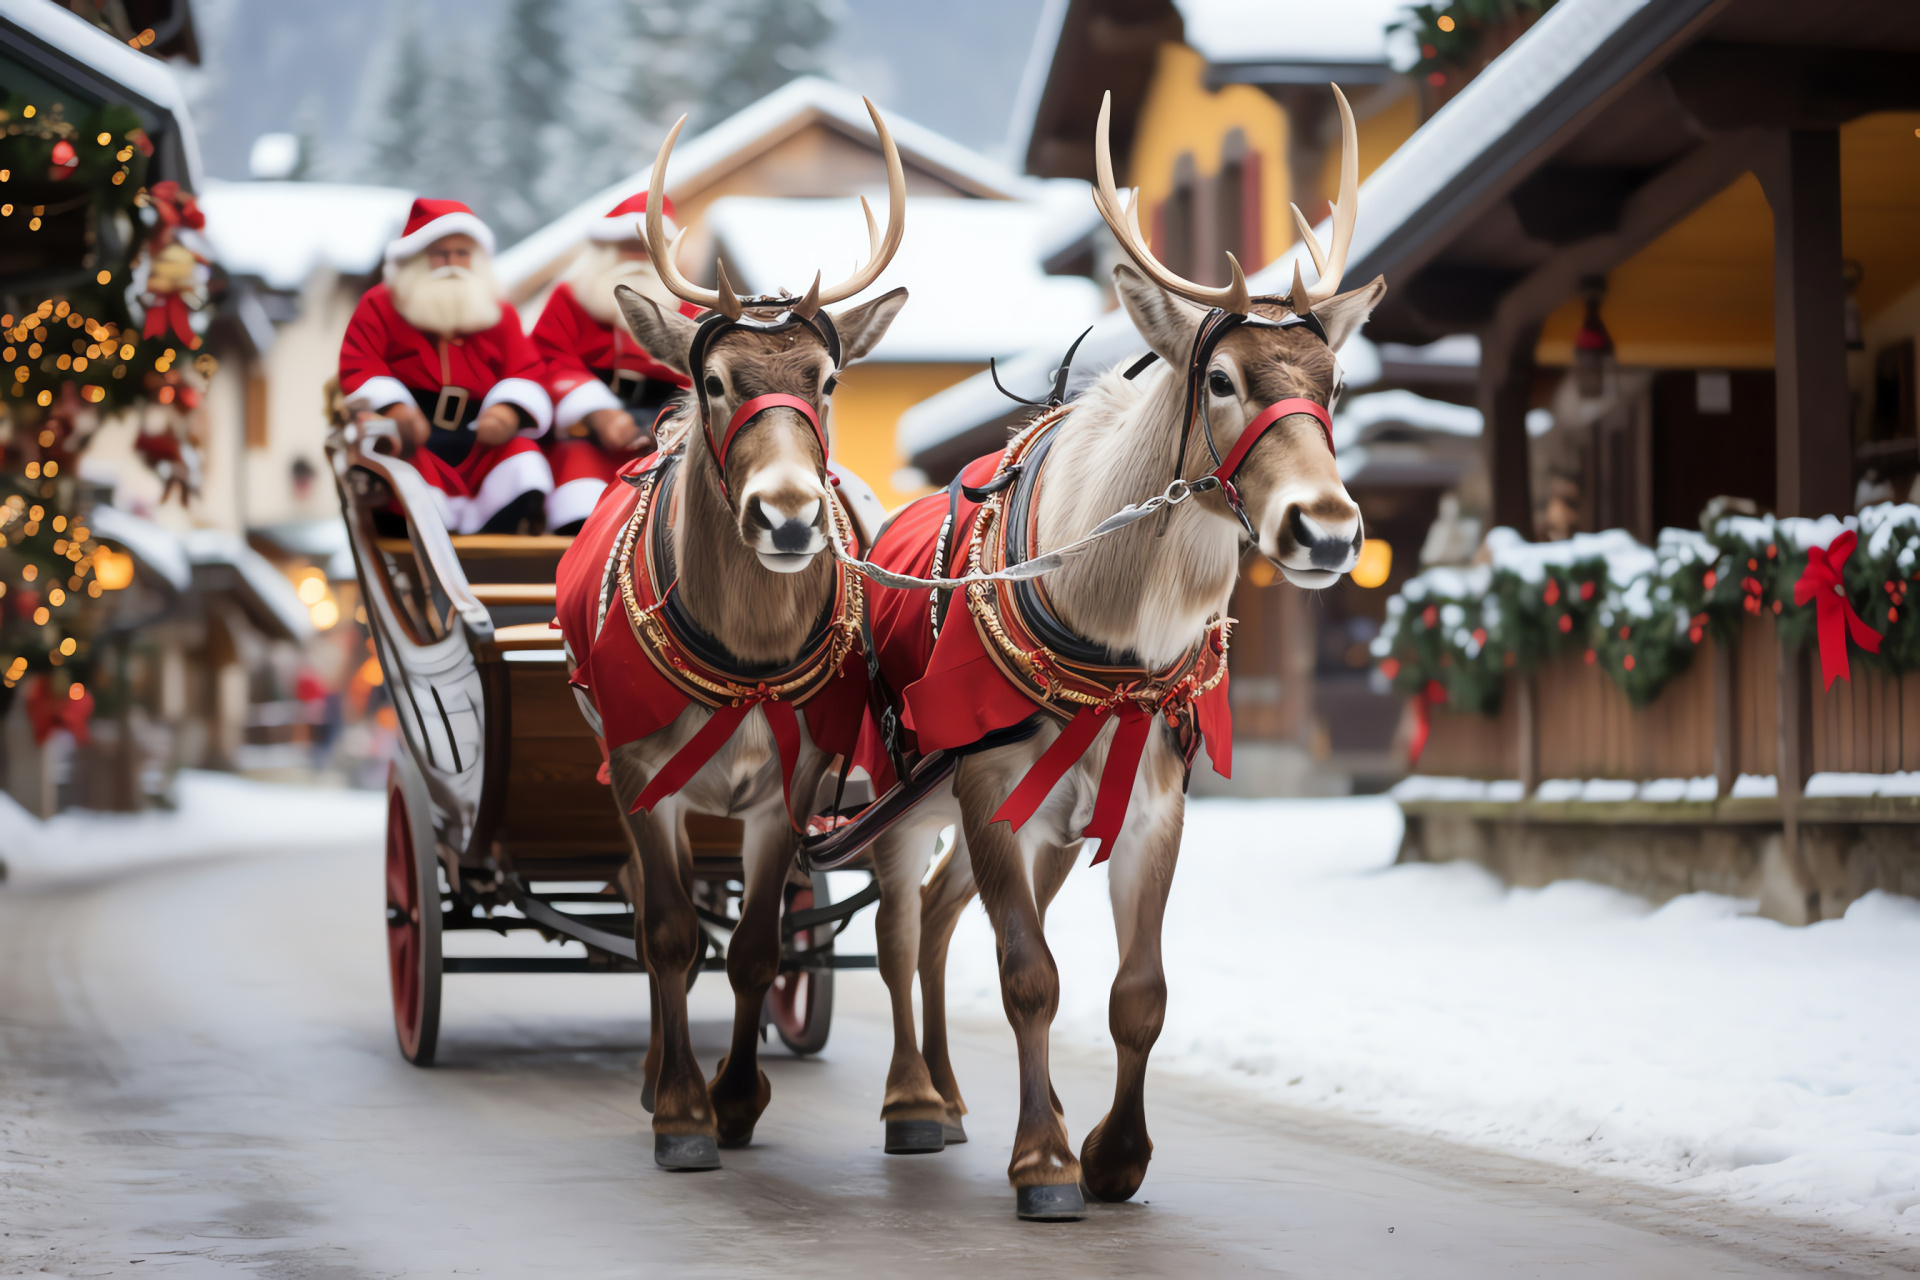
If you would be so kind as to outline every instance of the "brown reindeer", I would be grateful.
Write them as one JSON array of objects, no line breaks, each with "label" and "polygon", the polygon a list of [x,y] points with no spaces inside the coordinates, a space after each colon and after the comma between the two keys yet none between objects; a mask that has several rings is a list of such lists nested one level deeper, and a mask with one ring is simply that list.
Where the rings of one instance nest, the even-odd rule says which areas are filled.
[{"label": "brown reindeer", "polygon": [[[891,208],[884,240],[868,214],[873,253],[845,283],[823,291],[817,275],[806,297],[736,297],[723,268],[713,291],[694,286],[679,273],[659,215],[666,165],[680,126],[663,142],[654,168],[646,225],[649,253],[660,280],[677,296],[714,310],[694,321],[624,286],[615,291],[626,320],[645,349],[690,378],[657,461],[608,491],[561,568],[560,612],[584,712],[606,742],[612,790],[626,818],[634,855],[623,882],[636,907],[638,941],[648,969],[652,1016],[643,1100],[653,1112],[656,1161],[669,1169],[718,1168],[718,1148],[746,1145],[771,1094],[756,1057],[761,1011],[778,966],[781,898],[806,816],[832,750],[850,752],[865,708],[865,671],[858,653],[860,589],[824,551],[830,538],[849,537],[849,518],[828,484],[825,415],[840,370],[872,351],[907,298],[901,289],[829,317],[820,306],[855,295],[874,281],[897,249],[904,227],[905,175],[886,125],[868,103],[887,162]],[[703,956],[702,927],[689,892],[692,858],[684,820],[692,812],[742,820],[745,888],[726,963],[737,1004],[731,1046],[710,1083],[694,1058],[687,1017],[687,971]]]},{"label": "brown reindeer", "polygon": [[[1338,290],[1358,205],[1354,118],[1341,96],[1344,156],[1331,245],[1325,254],[1296,212],[1321,278],[1280,298],[1252,298],[1236,261],[1227,286],[1209,289],[1179,278],[1155,260],[1112,180],[1104,105],[1097,130],[1098,206],[1134,264],[1114,268],[1116,290],[1159,365],[1136,378],[1109,372],[1049,427],[1045,419],[1020,435],[1003,458],[1025,464],[1033,555],[1078,540],[1110,514],[1162,491],[1174,465],[1187,481],[1229,469],[1228,482],[1099,542],[1046,577],[1043,597],[1054,619],[1081,646],[1149,682],[1202,649],[1222,621],[1249,540],[1296,586],[1322,588],[1353,566],[1362,537],[1360,514],[1338,477],[1326,416],[1339,387],[1335,351],[1360,327],[1386,290],[1382,279],[1342,295]],[[1083,1214],[1082,1188],[1103,1200],[1127,1200],[1141,1185],[1151,1153],[1144,1108],[1144,1072],[1167,1005],[1160,932],[1181,835],[1192,736],[1167,700],[1147,726],[1137,765],[1118,782],[1133,784],[1114,837],[1104,840],[1120,961],[1110,1000],[1110,1028],[1119,1056],[1114,1104],[1074,1154],[1048,1069],[1048,1030],[1059,1000],[1057,970],[1044,935],[1044,915],[1101,810],[1107,760],[1129,725],[1116,712],[1020,825],[995,819],[1075,720],[1075,705],[1050,697],[1065,663],[1025,692],[1041,710],[1033,737],[964,756],[948,793],[936,796],[878,842],[880,969],[892,996],[896,1043],[882,1111],[892,1139],[897,1128],[938,1124],[957,1142],[964,1105],[946,1052],[943,967],[954,922],[976,888],[995,927],[1004,1006],[1018,1042],[1021,1107],[1009,1172],[1022,1218],[1071,1219]],[[1009,623],[1006,591],[977,584],[954,598],[938,644],[955,628],[977,627],[980,645],[1012,681],[1018,656],[987,634]],[[933,831],[956,825],[953,853],[922,891]],[[919,969],[925,1017],[925,1052],[915,1049],[910,986]],[[1018,485],[982,508],[996,530],[1017,510]],[[960,573],[963,532],[957,530],[949,574]],[[888,564],[888,535],[872,557]],[[973,552],[1003,535],[990,529]],[[1040,462],[1037,440],[1052,432]]]}]

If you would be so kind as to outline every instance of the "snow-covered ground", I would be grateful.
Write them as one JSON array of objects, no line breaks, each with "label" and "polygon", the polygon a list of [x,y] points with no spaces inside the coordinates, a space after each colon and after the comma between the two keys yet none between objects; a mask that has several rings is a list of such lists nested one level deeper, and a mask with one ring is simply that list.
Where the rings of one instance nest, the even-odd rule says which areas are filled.
[{"label": "snow-covered ground", "polygon": [[43,823],[0,792],[0,859],[9,882],[19,884],[102,875],[149,863],[257,852],[295,852],[384,837],[385,793],[261,783],[222,773],[183,771],[176,779],[173,811],[154,809],[128,815],[69,810]]},{"label": "snow-covered ground", "polygon": [[[1565,882],[1539,890],[1509,889],[1472,864],[1392,866],[1402,822],[1391,800],[1195,802],[1164,933],[1170,1005],[1155,1064],[1225,1077],[1292,1104],[1343,1111],[1423,1132],[1662,1183],[1863,1230],[1920,1235],[1920,901],[1875,893],[1856,903],[1844,919],[1795,930],[1755,916],[1753,903],[1698,893],[1659,906],[1591,883]],[[1048,914],[1048,939],[1063,976],[1057,1037],[1106,1042],[1107,989],[1117,964],[1104,869],[1078,868]],[[1002,1016],[989,924],[977,905],[962,920],[950,964],[955,1012]],[[1077,1135],[1098,1116],[1069,1117]]]},{"label": "snow-covered ground", "polygon": [[[1170,1006],[1155,1065],[1223,1078],[1292,1104],[1347,1112],[1404,1128],[1684,1188],[1861,1230],[1920,1236],[1920,902],[1876,893],[1856,903],[1844,919],[1795,930],[1754,916],[1752,903],[1697,894],[1656,907],[1626,894],[1580,882],[1511,891],[1471,864],[1392,866],[1402,826],[1396,806],[1386,799],[1193,803],[1165,934]],[[100,875],[149,863],[254,852],[290,853],[382,838],[381,794],[268,785],[216,774],[184,773],[174,811],[124,815],[69,813],[42,824],[0,796],[0,856],[14,885]],[[1076,870],[1049,913],[1049,940],[1063,974],[1057,1037],[1103,1044],[1115,951],[1103,868]],[[963,919],[950,959],[954,1013],[1002,1017],[989,925],[976,905]],[[844,940],[848,951],[871,947],[870,912]],[[836,875],[835,898],[849,894],[865,877]],[[1098,1117],[1070,1116],[1076,1136]]]}]

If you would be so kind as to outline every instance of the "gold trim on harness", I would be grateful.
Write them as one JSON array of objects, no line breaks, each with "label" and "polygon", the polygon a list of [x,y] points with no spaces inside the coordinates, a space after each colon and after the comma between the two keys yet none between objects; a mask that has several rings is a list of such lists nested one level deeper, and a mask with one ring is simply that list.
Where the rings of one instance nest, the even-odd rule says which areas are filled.
[{"label": "gold trim on harness", "polygon": [[[634,636],[652,665],[684,694],[710,707],[762,700],[785,700],[801,703],[826,684],[840,668],[857,643],[865,607],[863,580],[836,563],[835,614],[829,626],[827,642],[802,657],[798,665],[772,679],[742,683],[703,665],[698,670],[680,651],[658,614],[666,599],[663,591],[651,606],[639,603],[633,573],[634,552],[651,511],[660,471],[656,469],[641,476],[637,504],[616,545],[616,575],[626,615]],[[830,488],[827,506],[836,536],[857,550],[849,517]]]},{"label": "gold trim on harness", "polygon": [[[1035,703],[1064,715],[1073,714],[1069,707],[1112,706],[1131,701],[1151,714],[1164,712],[1170,723],[1182,710],[1216,688],[1227,676],[1227,656],[1233,619],[1220,615],[1211,620],[1199,641],[1183,656],[1154,673],[1142,668],[1107,667],[1103,671],[1132,678],[1104,679],[1060,658],[1042,644],[1027,649],[1008,632],[1001,617],[1001,604],[1011,604],[1012,591],[1003,584],[976,582],[965,587],[969,611],[995,665]],[[968,542],[966,572],[981,575],[998,569],[1001,556],[992,552],[1003,540],[995,537],[1012,492],[1011,486],[989,497],[979,509]],[[1044,430],[1064,418],[1072,406],[1064,406],[1039,418],[1007,444],[996,474],[1020,460]]]}]

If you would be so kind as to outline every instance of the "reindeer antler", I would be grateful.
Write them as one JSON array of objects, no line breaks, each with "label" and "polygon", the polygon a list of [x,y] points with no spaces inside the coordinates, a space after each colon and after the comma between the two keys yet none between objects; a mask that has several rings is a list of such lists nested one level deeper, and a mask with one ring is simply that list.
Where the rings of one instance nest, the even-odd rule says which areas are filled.
[{"label": "reindeer antler", "polygon": [[1096,207],[1122,247],[1146,275],[1163,290],[1199,304],[1246,315],[1251,303],[1245,276],[1233,253],[1227,253],[1232,278],[1228,285],[1216,288],[1200,285],[1175,274],[1156,259],[1139,227],[1137,214],[1138,190],[1130,190],[1124,204],[1115,186],[1110,153],[1109,137],[1111,92],[1105,93],[1097,125],[1095,155],[1097,179],[1093,194]]},{"label": "reindeer antler", "polygon": [[[691,283],[676,267],[678,247],[687,230],[683,228],[669,243],[665,237],[663,212],[665,176],[669,157],[687,117],[683,115],[674,125],[660,147],[652,172],[643,238],[655,269],[665,287],[683,300],[721,312],[734,320],[761,300],[737,297],[722,266],[717,267],[717,289],[709,290]],[[887,169],[890,214],[884,238],[864,197],[860,198],[870,237],[870,257],[868,263],[839,285],[822,290],[818,273],[809,293],[790,308],[798,315],[811,316],[823,305],[849,298],[872,284],[895,256],[904,234],[906,188],[903,168],[896,145],[878,110],[868,99],[863,98],[877,131]]]},{"label": "reindeer antler", "polygon": [[1342,159],[1338,202],[1331,202],[1332,229],[1330,250],[1323,250],[1298,206],[1290,205],[1297,228],[1319,274],[1319,281],[1310,289],[1303,286],[1297,260],[1292,288],[1284,300],[1297,315],[1307,316],[1313,307],[1330,299],[1337,293],[1343,276],[1357,218],[1358,159],[1357,130],[1349,102],[1336,84],[1332,88],[1340,112],[1342,133]]}]

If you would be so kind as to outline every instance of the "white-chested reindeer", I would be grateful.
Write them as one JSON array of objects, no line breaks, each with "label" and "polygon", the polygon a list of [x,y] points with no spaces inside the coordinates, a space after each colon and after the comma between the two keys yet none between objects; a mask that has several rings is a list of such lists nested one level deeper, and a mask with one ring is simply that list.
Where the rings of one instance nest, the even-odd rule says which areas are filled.
[{"label": "white-chested reindeer", "polygon": [[[931,616],[927,592],[874,590],[886,679],[923,748],[970,746],[942,730],[938,708],[957,705],[959,679],[1001,710],[976,712],[970,732],[998,730],[1001,743],[962,757],[952,782],[874,846],[883,895],[878,918],[881,971],[892,996],[896,1042],[884,1103],[890,1150],[935,1150],[937,1129],[959,1142],[964,1105],[946,1053],[943,973],[954,920],[977,888],[996,931],[1004,1005],[1019,1045],[1020,1115],[1009,1171],[1023,1218],[1073,1218],[1083,1213],[1082,1187],[1103,1200],[1126,1200],[1141,1185],[1152,1150],[1144,1115],[1144,1072],[1167,1005],[1160,931],[1181,837],[1186,775],[1197,730],[1217,761],[1225,755],[1224,616],[1249,541],[1298,587],[1326,587],[1354,565],[1362,539],[1361,514],[1343,487],[1333,455],[1328,414],[1339,386],[1335,355],[1385,293],[1383,280],[1338,293],[1358,209],[1354,118],[1342,95],[1343,163],[1330,247],[1325,253],[1295,211],[1320,278],[1281,297],[1252,297],[1236,261],[1227,286],[1207,288],[1177,277],[1155,259],[1139,229],[1135,206],[1114,189],[1104,105],[1097,128],[1098,207],[1132,262],[1114,268],[1116,290],[1158,363],[1134,378],[1110,372],[1065,410],[1042,416],[999,456],[962,472],[975,493],[1019,475],[958,528],[946,528],[947,494],[898,516],[871,558],[916,575],[990,569],[1083,539],[1104,518],[1172,488],[1187,500],[1099,541],[1047,575],[1040,589],[977,583],[952,597],[937,642],[889,641],[909,629],[890,620]],[[1114,1103],[1075,1156],[1048,1074],[1048,1029],[1058,1003],[1058,974],[1043,933],[1044,914],[1087,836],[1098,834],[1107,856],[1120,961],[1109,1010],[1120,1065]],[[934,832],[951,823],[959,828],[952,856],[922,892]],[[915,1050],[910,986],[917,967],[924,988],[925,1053]],[[999,679],[1022,696],[977,692]]]},{"label": "white-chested reindeer", "polygon": [[[660,280],[677,296],[712,310],[694,321],[624,286],[616,290],[624,316],[646,351],[692,379],[656,461],[607,491],[561,566],[558,608],[583,709],[606,745],[611,784],[631,832],[634,856],[625,880],[649,977],[653,1017],[645,1069],[658,1164],[675,1169],[717,1168],[719,1147],[746,1145],[771,1093],[756,1056],[762,1006],[778,967],[781,896],[814,795],[832,753],[851,754],[865,713],[865,669],[858,653],[862,584],[822,551],[852,528],[828,478],[827,404],[840,371],[875,347],[907,297],[901,289],[832,316],[821,305],[851,297],[876,280],[899,246],[904,226],[906,180],[885,122],[868,103],[887,165],[890,208],[884,239],[868,212],[871,258],[849,280],[823,291],[818,275],[806,297],[737,297],[722,268],[713,291],[693,285],[679,271],[662,222],[664,176],[679,124],[661,146],[653,172],[646,227],[649,253]],[[694,1057],[687,1016],[687,974],[703,953],[700,922],[688,891],[691,853],[684,820],[695,812],[743,821],[744,896],[726,962],[737,1005],[730,1052],[709,1084]]]}]

